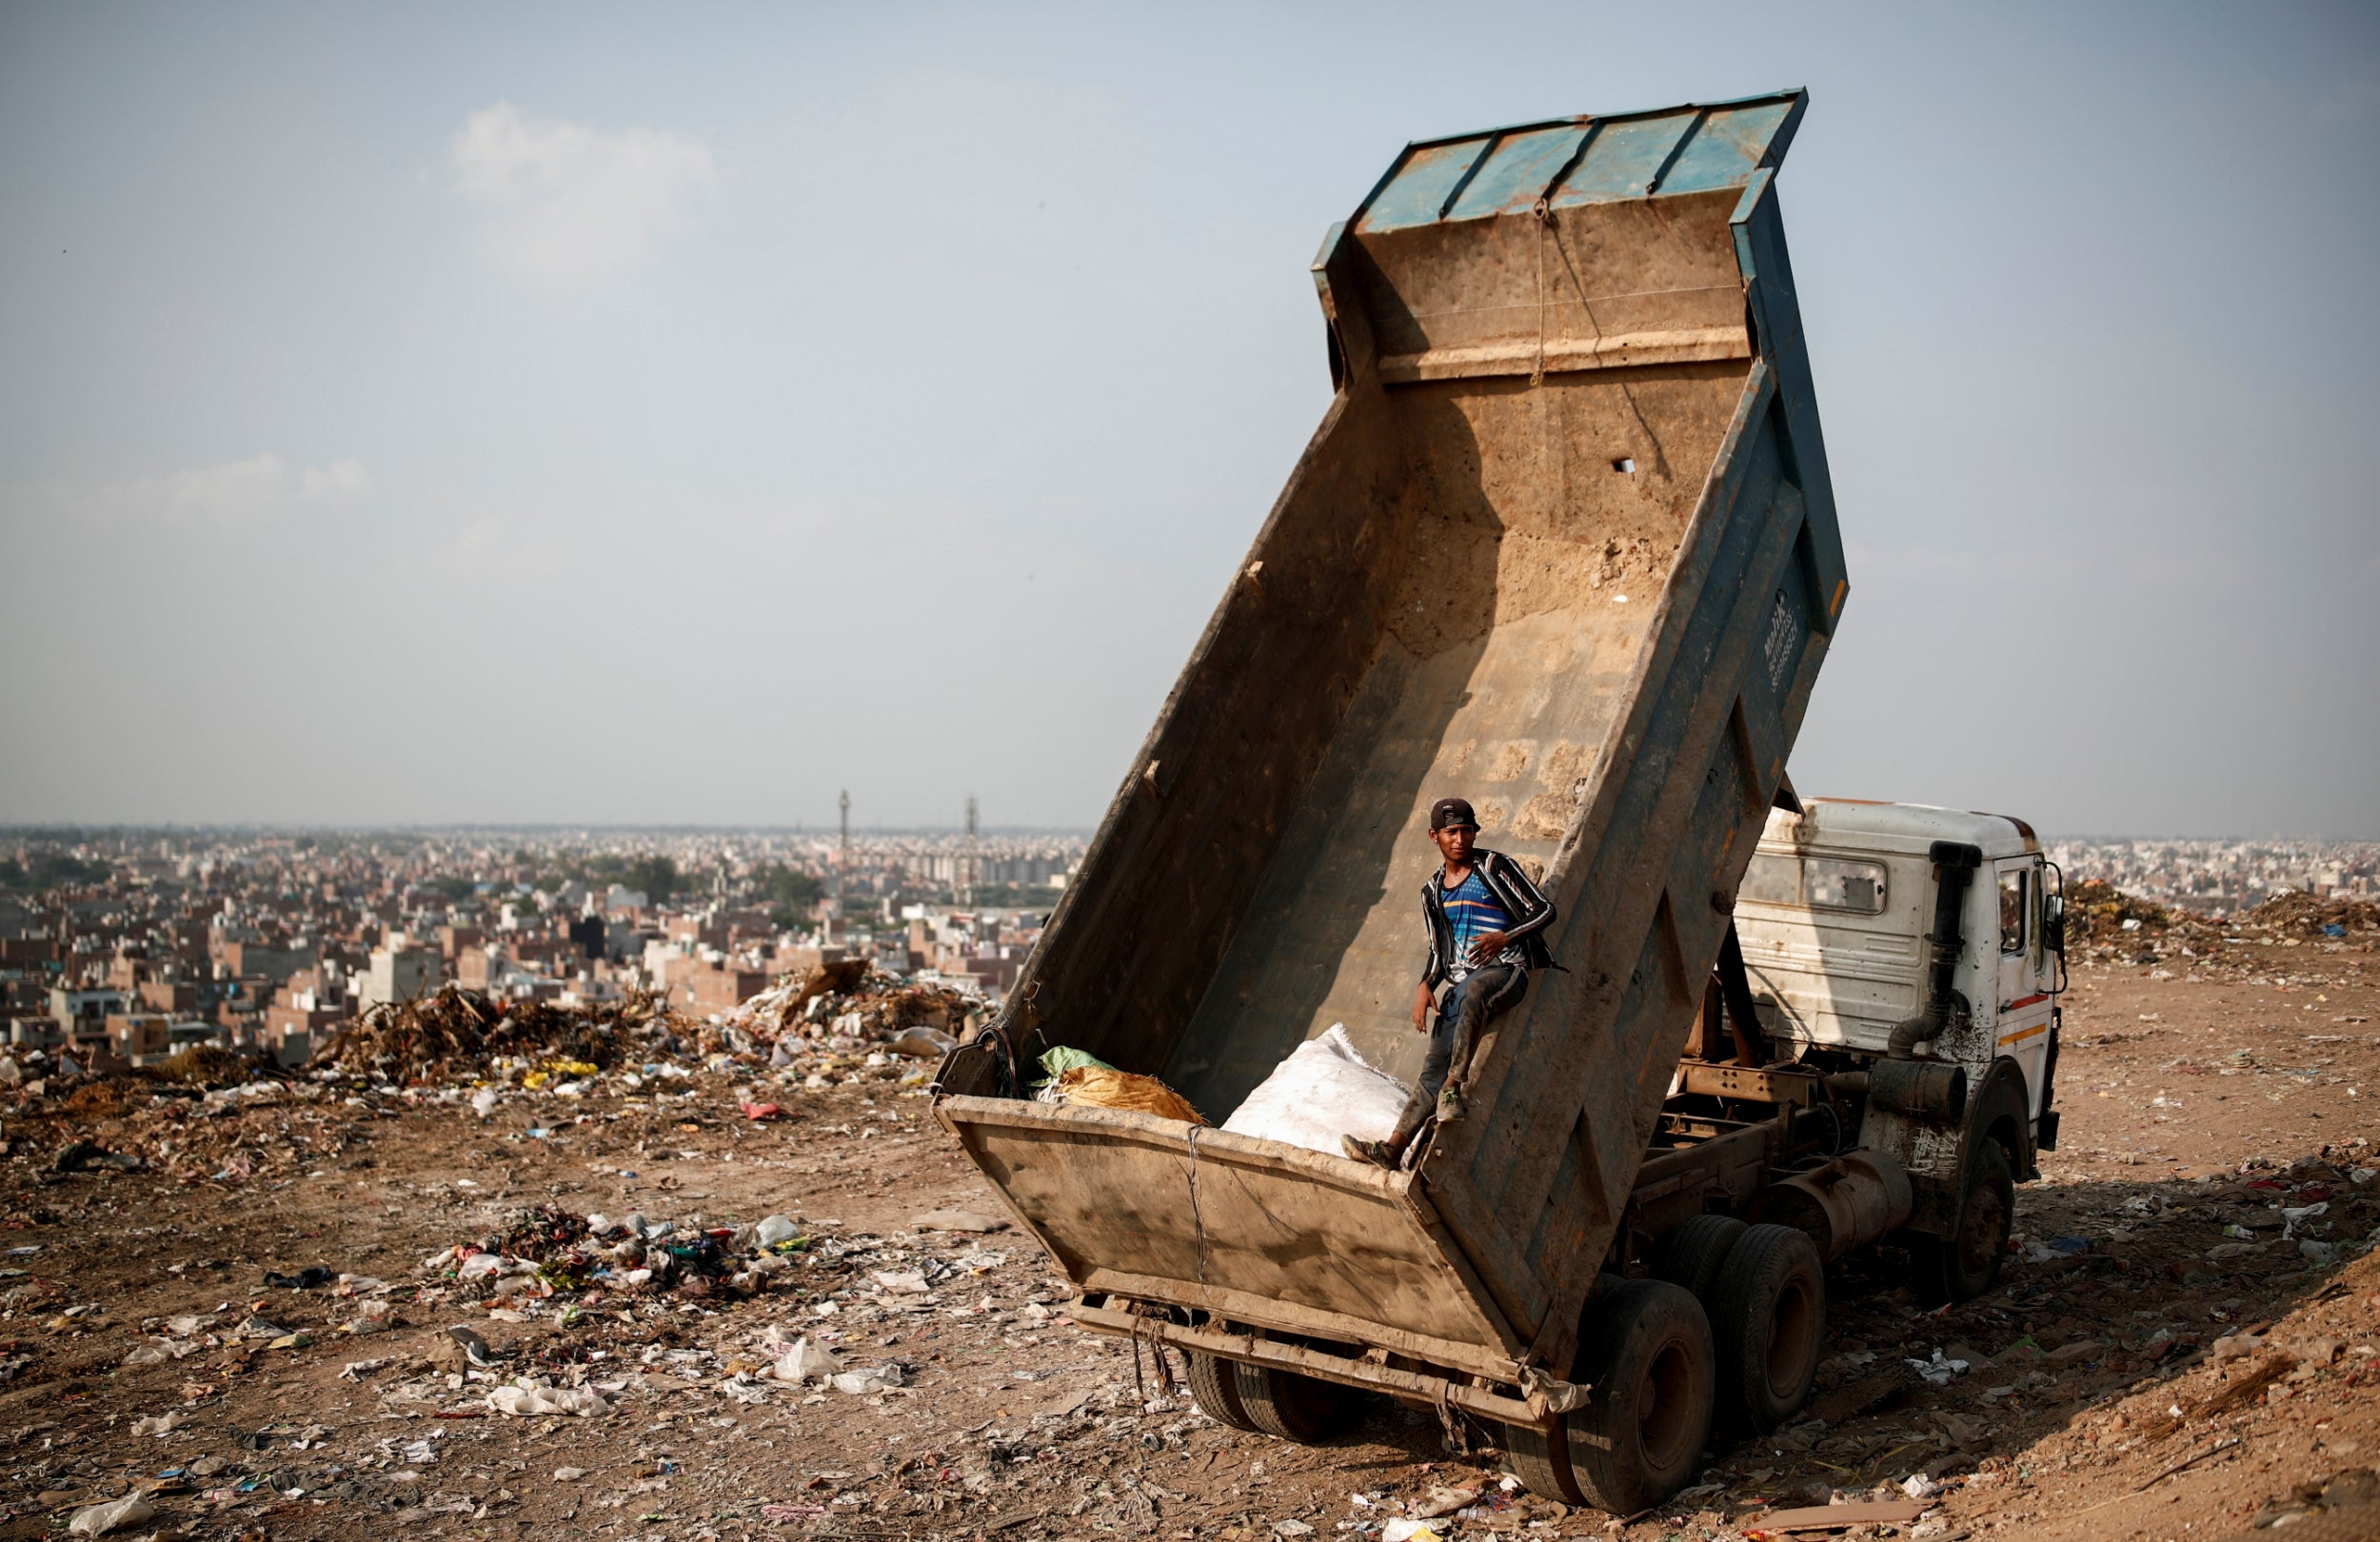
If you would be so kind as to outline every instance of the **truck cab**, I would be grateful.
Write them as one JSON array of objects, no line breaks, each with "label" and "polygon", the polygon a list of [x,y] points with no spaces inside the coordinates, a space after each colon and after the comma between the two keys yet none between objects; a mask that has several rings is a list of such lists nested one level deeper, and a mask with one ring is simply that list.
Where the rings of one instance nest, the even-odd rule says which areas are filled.
[{"label": "truck cab", "polygon": [[[1920,1294],[1934,1299],[1973,1298],[1995,1283],[2013,1218],[2013,1183],[2038,1176],[2037,1152],[2056,1146],[2054,1090],[2065,933],[2059,876],[2026,822],[2006,816],[1858,800],[1802,800],[1780,795],[1729,905],[1733,926],[1662,1114],[1659,1139],[1675,1148],[1647,1168],[1700,1169],[1739,1191],[1722,1204],[1809,1230],[1826,1258],[1875,1240],[1906,1248]],[[1730,1146],[1744,1148],[1765,1110],[1779,1120],[1761,1166],[1729,1181]],[[1645,1253],[1680,1216],[1646,1208],[1624,1255]],[[1755,1196],[1748,1188],[1784,1176]]]},{"label": "truck cab", "polygon": [[2059,876],[2029,824],[2013,817],[1905,803],[1815,798],[1798,809],[1774,809],[1736,896],[1735,926],[1757,1008],[1775,1055],[1853,1072],[1891,1053],[1894,1028],[1921,1016],[1927,1004],[1927,963],[1941,879],[1930,853],[1944,842],[1972,848],[1981,857],[1960,903],[1952,987],[1963,1004],[1929,1053],[1964,1068],[1971,1089],[1979,1089],[2005,1059],[2022,1083],[2022,1142],[2005,1138],[2018,1177],[2034,1176],[2033,1150],[2054,1148],[2057,1118],[2052,1098],[2064,938]]}]

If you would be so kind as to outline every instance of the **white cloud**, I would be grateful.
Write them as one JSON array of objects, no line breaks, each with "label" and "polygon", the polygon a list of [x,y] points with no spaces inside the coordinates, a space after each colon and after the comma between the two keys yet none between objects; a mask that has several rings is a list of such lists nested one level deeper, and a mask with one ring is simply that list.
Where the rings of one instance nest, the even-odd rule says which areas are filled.
[{"label": "white cloud", "polygon": [[[54,483],[30,489],[32,508],[56,516],[110,519],[136,518],[241,524],[339,507],[358,501],[369,493],[370,480],[363,465],[347,459],[321,466],[292,467],[281,454],[267,451],[247,459],[212,466],[181,470],[112,484]],[[18,504],[13,495],[4,502]]]},{"label": "white cloud", "polygon": [[719,179],[710,148],[700,139],[676,132],[638,128],[608,130],[528,112],[506,102],[471,113],[451,139],[450,154],[458,190],[485,213],[490,251],[503,267],[529,280],[567,284],[602,275],[639,260],[654,241],[715,197]]}]

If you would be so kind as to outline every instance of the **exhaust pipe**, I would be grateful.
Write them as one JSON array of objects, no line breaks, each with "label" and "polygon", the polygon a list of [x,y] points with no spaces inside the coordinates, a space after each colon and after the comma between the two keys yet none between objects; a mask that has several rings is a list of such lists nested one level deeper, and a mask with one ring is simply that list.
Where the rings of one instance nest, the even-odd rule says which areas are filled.
[{"label": "exhaust pipe", "polygon": [[1929,849],[1929,860],[1938,868],[1934,924],[1927,939],[1930,945],[1927,998],[1921,1013],[1897,1024],[1889,1037],[1887,1054],[1893,1059],[1912,1058],[1918,1042],[1930,1043],[1969,1020],[1972,1006],[1953,986],[1957,961],[1963,946],[1962,915],[1969,883],[1983,860],[1979,848],[1967,842],[1934,841]]}]

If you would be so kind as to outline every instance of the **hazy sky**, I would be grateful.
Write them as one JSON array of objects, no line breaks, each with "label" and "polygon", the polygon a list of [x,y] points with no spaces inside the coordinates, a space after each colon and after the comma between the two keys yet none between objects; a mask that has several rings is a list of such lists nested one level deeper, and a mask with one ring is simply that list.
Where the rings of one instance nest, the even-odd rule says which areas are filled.
[{"label": "hazy sky", "polygon": [[2380,11],[2369,6],[1116,8],[0,4],[0,820],[823,822],[846,785],[860,823],[955,823],[970,791],[994,825],[1092,823],[1329,398],[1309,258],[1407,140],[1577,111],[1616,110],[1807,85],[1814,102],[1780,181],[1852,571],[1846,618],[1791,769],[1803,790],[2005,809],[2053,832],[2380,836]]}]

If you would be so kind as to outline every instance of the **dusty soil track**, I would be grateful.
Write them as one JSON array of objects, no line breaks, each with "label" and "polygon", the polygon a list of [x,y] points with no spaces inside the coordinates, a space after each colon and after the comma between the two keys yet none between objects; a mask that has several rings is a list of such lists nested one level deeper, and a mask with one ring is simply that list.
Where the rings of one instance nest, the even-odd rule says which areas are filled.
[{"label": "dusty soil track", "polygon": [[[5,1207],[12,1276],[0,1281],[0,1537],[48,1536],[76,1505],[153,1485],[157,1515],[125,1534],[210,1536],[1211,1536],[1239,1542],[1381,1521],[1435,1485],[1490,1478],[1489,1507],[1453,1529],[1639,1538],[1740,1535],[1769,1504],[1929,1474],[1944,1488],[1916,1536],[2220,1537],[2322,1493],[2344,1504],[2380,1450],[2380,1258],[2321,1264],[2300,1243],[2330,1244],[2346,1259],[2380,1224],[2370,1100],[2380,1097],[2380,959],[2355,946],[2271,942],[2202,959],[2079,967],[2067,1005],[2063,1148],[2018,1195],[2026,1250],[1993,1295],[1940,1315],[1916,1310],[1884,1251],[1834,1275],[1830,1359],[1812,1416],[1771,1438],[1721,1446],[1703,1483],[1665,1512],[1631,1523],[1493,1493],[1494,1459],[1450,1457],[1434,1418],[1387,1406],[1336,1445],[1299,1449],[1216,1427],[1152,1366],[1063,1322],[1063,1283],[1019,1236],[911,1231],[922,1211],[996,1208],[913,1095],[879,1080],[771,1095],[800,1114],[792,1123],[748,1124],[729,1078],[702,1075],[666,1099],[525,1099],[482,1121],[466,1108],[335,1094],[199,1116],[92,1089],[12,1114]],[[541,1204],[718,1222],[799,1216],[815,1245],[753,1296],[663,1295],[500,1301],[423,1263]],[[860,1395],[759,1379],[782,1342],[806,1334],[858,1367],[900,1363],[908,1385]],[[485,1406],[489,1387],[521,1371],[575,1372],[610,1402],[604,1417],[502,1417]],[[364,1299],[262,1284],[311,1265],[388,1281],[397,1327],[347,1335]],[[148,1172],[47,1172],[72,1139],[149,1156]],[[494,1372],[470,1366],[445,1330],[466,1321],[505,1358]],[[287,1347],[229,1335],[251,1316],[301,1336]],[[164,1339],[188,1353],[127,1365],[133,1349]],[[923,1274],[928,1294],[885,1289],[877,1275]]]}]

